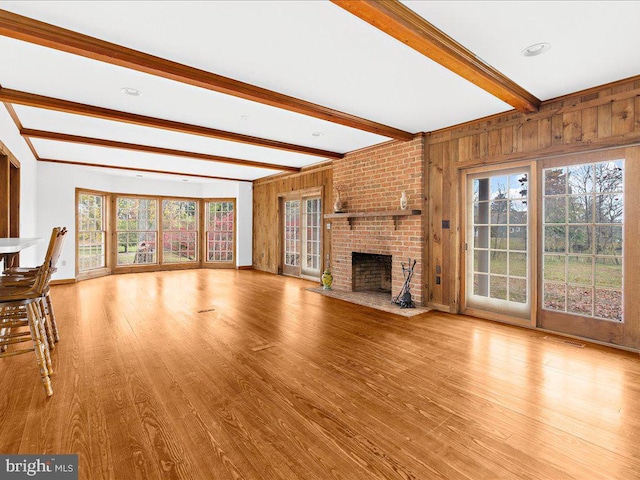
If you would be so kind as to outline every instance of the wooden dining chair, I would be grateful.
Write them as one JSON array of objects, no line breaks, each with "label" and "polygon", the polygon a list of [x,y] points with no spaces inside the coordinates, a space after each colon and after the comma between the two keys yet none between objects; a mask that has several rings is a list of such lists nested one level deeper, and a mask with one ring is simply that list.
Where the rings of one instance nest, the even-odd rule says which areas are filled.
[{"label": "wooden dining chair", "polygon": [[[0,344],[4,350],[0,352],[0,358],[28,353],[34,350],[42,381],[47,396],[51,396],[53,392],[50,376],[53,372],[49,348],[49,341],[46,331],[46,316],[42,314],[41,303],[49,286],[51,275],[51,261],[44,263],[38,270],[33,278],[33,282],[25,286],[8,286],[0,287]],[[28,341],[33,345],[29,348],[20,348]]]},{"label": "wooden dining chair", "polygon": [[[27,286],[35,281],[35,277],[40,267],[13,267],[5,270],[3,275],[0,279],[0,288],[5,287]],[[45,324],[47,336],[52,349],[59,340],[59,333],[50,294],[50,289],[48,284],[44,296],[38,303],[41,313],[49,320]],[[49,264],[51,273],[55,273],[57,264],[61,253],[67,231],[67,227],[55,227],[52,231],[48,247],[43,264]]]}]

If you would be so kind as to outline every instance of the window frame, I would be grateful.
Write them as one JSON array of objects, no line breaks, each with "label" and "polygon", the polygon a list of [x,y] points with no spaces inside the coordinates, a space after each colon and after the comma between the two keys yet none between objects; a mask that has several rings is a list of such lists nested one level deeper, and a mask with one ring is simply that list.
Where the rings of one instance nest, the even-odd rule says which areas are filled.
[{"label": "window frame", "polygon": [[[327,240],[324,221],[325,207],[326,209],[325,189],[321,186],[307,189],[288,192],[278,194],[278,231],[277,240],[278,262],[278,274],[281,274],[314,281],[319,281],[324,269],[329,267],[328,259],[325,259],[325,252],[330,251],[325,244]],[[303,240],[302,230],[303,228],[303,204],[306,199],[311,199],[316,197],[320,199],[320,243],[319,247],[320,259],[320,268],[317,276],[304,273],[302,268]],[[300,238],[298,239],[300,243],[300,261],[298,266],[287,264],[285,250],[286,245],[285,212],[286,202],[291,201],[299,201],[299,220]]]},{"label": "window frame", "polygon": [[[284,224],[283,235],[284,242],[283,261],[284,268],[300,270],[301,266],[302,244],[302,226],[301,215],[302,200],[299,198],[285,199],[283,203],[284,215],[283,220]],[[288,208],[288,204],[297,204],[297,208]],[[290,255],[294,260],[291,264],[288,260]],[[297,221],[297,223],[289,224],[290,221]]]},{"label": "window frame", "polygon": [[[159,210],[159,198],[154,196],[129,194],[112,194],[112,210],[113,226],[111,234],[112,238],[112,249],[111,254],[113,261],[112,263],[114,272],[119,272],[123,270],[134,269],[137,271],[145,267],[161,267],[159,247],[161,245],[160,241],[159,218],[158,220]],[[118,213],[118,200],[122,198],[128,199],[151,200],[156,200],[156,260],[154,263],[128,264],[118,264],[118,234],[128,232],[125,230],[121,231],[117,229]]]},{"label": "window frame", "polygon": [[[300,269],[302,278],[309,278],[314,280],[321,277],[323,270],[322,248],[323,240],[323,206],[322,197],[319,193],[316,195],[305,195],[301,197],[300,214]],[[315,244],[317,252],[310,255],[317,258],[318,268],[314,269],[309,266],[307,262],[309,255],[309,248],[310,244]],[[308,210],[308,201],[318,201],[318,210],[310,213]],[[309,239],[309,229],[315,233],[317,237]],[[309,220],[314,218],[317,223],[312,225]]]},{"label": "window frame", "polygon": [[[179,268],[179,266],[202,266],[203,251],[202,249],[203,245],[202,233],[203,231],[203,215],[202,210],[203,200],[199,198],[183,197],[170,197],[165,196],[158,197],[159,201],[158,206],[158,255],[159,265],[170,268]],[[190,202],[194,202],[196,207],[195,218],[195,223],[196,227],[195,234],[195,252],[196,258],[193,260],[173,262],[168,263],[164,261],[165,250],[164,247],[164,236],[165,232],[164,225],[164,201]],[[178,232],[181,230],[166,230],[166,232]],[[187,232],[192,232],[192,230],[187,230]]]},{"label": "window frame", "polygon": [[485,305],[481,305],[468,302],[469,285],[467,279],[470,270],[470,262],[474,261],[468,257],[473,254],[469,237],[469,214],[468,210],[473,198],[469,188],[470,178],[487,175],[491,176],[499,172],[514,172],[522,170],[528,170],[528,199],[537,203],[538,189],[538,175],[537,162],[530,160],[523,160],[489,165],[474,166],[460,169],[458,178],[460,183],[458,218],[460,225],[461,253],[459,267],[460,276],[458,286],[460,290],[460,313],[481,318],[485,318],[511,324],[534,328],[538,318],[538,268],[537,264],[538,252],[538,238],[537,234],[538,224],[538,209],[536,204],[534,209],[530,204],[527,210],[528,224],[531,229],[527,237],[529,243],[527,247],[528,256],[527,267],[529,313],[526,317],[516,312],[507,312],[498,308],[489,308]]},{"label": "window frame", "polygon": [[[111,212],[112,218],[117,218],[117,198],[132,198],[153,200],[157,200],[156,224],[157,229],[156,254],[156,263],[152,264],[139,264],[117,265],[117,249],[115,244],[118,232],[114,225],[110,234],[112,241],[112,247],[109,254],[112,258],[112,266],[111,273],[115,274],[136,272],[165,271],[195,268],[203,268],[202,255],[202,228],[203,216],[202,212],[203,198],[189,197],[154,195],[123,193],[111,193]],[[196,248],[197,259],[189,262],[169,263],[164,262],[164,243],[162,224],[162,203],[166,200],[189,201],[195,202],[197,211],[196,218],[197,231],[196,236],[196,240],[198,244]]]},{"label": "window frame", "polygon": [[[625,225],[625,208],[626,162],[624,156],[616,157],[611,155],[611,158],[602,160],[586,160],[580,163],[573,162],[566,165],[541,168],[542,224],[541,237],[541,248],[542,288],[540,292],[541,300],[541,311],[558,313],[606,322],[625,323],[624,300],[625,291],[624,287],[625,239],[624,231]],[[570,169],[576,167],[594,167],[591,176],[596,176],[598,164],[621,162],[621,190],[613,191],[598,191],[596,178],[592,178],[591,192],[569,193],[570,179]],[[620,223],[598,221],[597,207],[598,197],[618,195],[622,198],[621,204]],[[621,233],[621,247],[619,253],[605,253],[597,251],[597,228],[614,228],[619,226]],[[597,265],[599,260],[612,259],[620,262],[620,287],[598,285]],[[598,315],[598,291],[620,292],[620,318],[614,318]],[[570,214],[571,199],[585,197],[593,202],[590,207],[590,220],[583,222],[571,221]],[[569,306],[569,289],[582,289],[591,291],[590,313],[577,311]],[[572,227],[574,229],[583,228],[591,234],[591,252],[572,251],[569,240]],[[565,193],[545,193],[545,175],[547,171],[561,169],[565,172]],[[576,280],[571,276],[570,261],[572,259],[587,259],[591,260],[590,278],[589,282]],[[565,290],[563,309],[546,307],[546,285],[553,286],[563,286]],[[545,274],[546,260],[550,257],[562,257],[564,261],[564,280],[548,279]],[[559,227],[565,230],[563,237],[563,251],[547,250],[545,230],[547,228]],[[565,205],[563,222],[555,221],[546,222],[546,206],[547,200],[562,199]]]},{"label": "window frame", "polygon": [[[202,253],[201,257],[203,266],[210,268],[235,268],[237,261],[237,203],[235,198],[227,197],[219,198],[208,198],[202,199],[203,221],[202,236]],[[209,261],[208,238],[209,231],[208,229],[209,207],[210,203],[233,203],[233,238],[232,253],[233,257],[231,262],[215,261]]]},{"label": "window frame", "polygon": [[[110,253],[111,243],[110,233],[111,227],[110,203],[111,199],[111,194],[103,191],[80,188],[75,188],[75,272],[76,280],[84,280],[107,275],[111,272],[111,257]],[[79,247],[80,225],[79,207],[80,195],[91,195],[103,197],[102,213],[104,233],[104,267],[82,271],[79,269],[80,261]]]},{"label": "window frame", "polygon": [[[623,346],[631,346],[640,316],[635,297],[630,293],[640,280],[640,269],[635,268],[635,259],[640,256],[640,243],[627,240],[637,237],[635,223],[629,220],[638,217],[640,206],[639,195],[635,193],[631,179],[640,177],[640,150],[636,147],[623,147],[595,151],[579,152],[539,159],[537,163],[539,169],[537,177],[542,178],[542,170],[550,167],[569,166],[619,159],[625,159],[624,174],[626,181],[624,185],[623,249],[623,267],[624,271],[622,300],[624,321],[620,322],[584,316],[577,314],[542,309],[542,295],[539,296],[539,308],[536,328],[561,334],[591,339],[592,341]],[[542,262],[539,262],[538,289],[541,293],[543,288],[542,275]],[[539,257],[543,256],[542,239],[539,241]],[[539,223],[539,232],[542,236],[542,219],[540,214]]]}]

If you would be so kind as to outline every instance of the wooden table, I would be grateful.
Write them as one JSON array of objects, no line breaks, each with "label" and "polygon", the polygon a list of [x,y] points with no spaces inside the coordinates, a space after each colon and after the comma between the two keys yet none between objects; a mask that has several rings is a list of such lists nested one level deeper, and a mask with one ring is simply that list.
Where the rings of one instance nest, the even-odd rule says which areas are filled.
[{"label": "wooden table", "polygon": [[0,258],[4,259],[5,269],[14,266],[13,263],[19,252],[42,241],[42,237],[31,237],[29,238],[0,238]]}]

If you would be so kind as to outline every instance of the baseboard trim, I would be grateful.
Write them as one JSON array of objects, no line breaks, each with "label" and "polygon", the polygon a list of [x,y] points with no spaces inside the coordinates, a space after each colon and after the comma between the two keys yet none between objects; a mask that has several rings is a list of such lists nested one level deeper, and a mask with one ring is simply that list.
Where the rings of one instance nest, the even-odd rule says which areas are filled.
[{"label": "baseboard trim", "polygon": [[246,265],[244,266],[237,266],[236,269],[239,270],[253,270],[253,266],[251,265]]},{"label": "baseboard trim", "polygon": [[450,307],[447,305],[432,302],[428,302],[424,306],[431,309],[446,313],[452,313]]},{"label": "baseboard trim", "polygon": [[50,281],[50,285],[54,286],[56,285],[71,284],[76,283],[76,279],[74,278],[70,278],[68,279],[64,279],[52,280]]}]

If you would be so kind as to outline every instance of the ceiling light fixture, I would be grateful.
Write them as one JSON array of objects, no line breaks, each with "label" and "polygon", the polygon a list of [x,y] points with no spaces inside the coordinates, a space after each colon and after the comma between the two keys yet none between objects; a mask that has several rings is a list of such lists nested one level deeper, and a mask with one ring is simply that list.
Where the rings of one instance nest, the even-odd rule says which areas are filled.
[{"label": "ceiling light fixture", "polygon": [[144,176],[141,174],[136,174],[136,177],[142,178]]},{"label": "ceiling light fixture", "polygon": [[249,120],[251,118],[247,115],[241,115],[241,117],[240,118],[245,121]]},{"label": "ceiling light fixture", "polygon": [[187,182],[190,180],[186,179],[182,179],[183,182]]},{"label": "ceiling light fixture", "polygon": [[526,48],[521,52],[523,56],[527,57],[531,57],[540,55],[546,52],[551,48],[551,44],[544,42],[533,44]]},{"label": "ceiling light fixture", "polygon": [[313,132],[311,136],[318,137],[324,136],[324,132],[318,131],[317,132]]},{"label": "ceiling light fixture", "polygon": [[131,87],[121,87],[121,92],[126,95],[133,96],[139,96],[141,95],[141,91],[135,88]]}]

